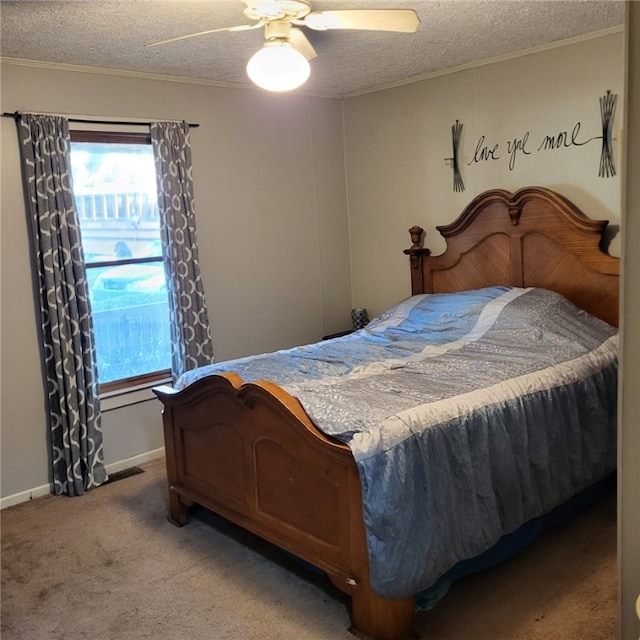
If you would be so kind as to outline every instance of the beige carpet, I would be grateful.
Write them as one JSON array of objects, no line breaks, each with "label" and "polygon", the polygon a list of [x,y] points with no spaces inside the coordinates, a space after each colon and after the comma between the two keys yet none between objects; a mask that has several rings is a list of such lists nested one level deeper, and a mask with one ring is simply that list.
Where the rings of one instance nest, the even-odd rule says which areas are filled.
[{"label": "beige carpet", "polygon": [[[348,601],[321,577],[306,573],[267,544],[202,510],[196,512],[187,526],[179,529],[166,520],[164,461],[143,465],[144,473],[114,482],[76,498],[47,496],[2,511],[2,612],[1,640],[354,640],[348,632]],[[616,635],[616,544],[615,497],[612,493],[568,525],[561,526],[504,565],[458,582],[434,610],[415,616],[420,639],[444,640],[613,640]]]}]

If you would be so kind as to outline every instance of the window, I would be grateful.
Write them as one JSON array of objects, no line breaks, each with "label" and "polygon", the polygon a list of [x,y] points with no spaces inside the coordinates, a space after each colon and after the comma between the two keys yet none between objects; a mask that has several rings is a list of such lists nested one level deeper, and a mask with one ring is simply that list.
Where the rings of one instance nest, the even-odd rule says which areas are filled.
[{"label": "window", "polygon": [[71,160],[74,193],[82,237],[95,337],[98,377],[102,392],[168,377],[171,365],[171,353],[168,296],[162,254],[153,152],[149,136],[144,134],[74,131],[71,135]]}]

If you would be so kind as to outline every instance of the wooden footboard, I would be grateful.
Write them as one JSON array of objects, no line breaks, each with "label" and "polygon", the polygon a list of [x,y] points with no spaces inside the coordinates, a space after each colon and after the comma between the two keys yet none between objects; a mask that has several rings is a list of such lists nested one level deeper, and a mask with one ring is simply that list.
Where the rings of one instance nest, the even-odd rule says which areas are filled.
[{"label": "wooden footboard", "polygon": [[363,521],[361,489],[357,467],[348,447],[325,437],[311,422],[298,402],[278,386],[268,382],[245,384],[235,373],[205,377],[180,392],[168,386],[153,389],[164,405],[163,418],[169,491],[170,520],[179,526],[187,523],[187,509],[193,502],[204,506],[325,571],[333,583],[352,598],[351,631],[359,637],[374,640],[406,640],[413,637],[413,598],[395,600],[378,597],[370,587],[366,541]]}]

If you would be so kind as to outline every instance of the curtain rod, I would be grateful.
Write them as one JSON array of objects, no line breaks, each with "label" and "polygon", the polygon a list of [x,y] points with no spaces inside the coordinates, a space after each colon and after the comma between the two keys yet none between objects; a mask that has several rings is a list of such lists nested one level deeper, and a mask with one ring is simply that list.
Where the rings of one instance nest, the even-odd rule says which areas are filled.
[{"label": "curtain rod", "polygon": [[[139,122],[115,120],[93,119],[71,118],[67,118],[69,122],[77,123],[114,125],[129,126],[150,126],[152,122]],[[1,113],[2,117],[10,117],[18,121],[22,116],[21,112],[17,111],[12,113],[8,112]],[[196,128],[200,126],[198,123],[188,123],[189,128]]]}]

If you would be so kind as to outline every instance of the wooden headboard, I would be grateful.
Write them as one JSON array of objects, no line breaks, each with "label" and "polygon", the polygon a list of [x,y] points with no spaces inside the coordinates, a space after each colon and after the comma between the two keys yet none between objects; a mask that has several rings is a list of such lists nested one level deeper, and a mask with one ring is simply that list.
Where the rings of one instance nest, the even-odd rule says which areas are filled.
[{"label": "wooden headboard", "polygon": [[569,201],[554,191],[539,187],[526,187],[513,193],[500,189],[486,191],[475,198],[452,224],[436,227],[447,243],[445,253],[431,257],[429,250],[421,246],[422,228],[410,228],[413,246],[404,252],[410,256],[412,294],[461,291],[495,285],[508,285],[520,287],[541,287],[559,292],[579,307],[618,327],[619,288],[619,259],[602,250],[602,235],[609,221],[589,219]]}]

